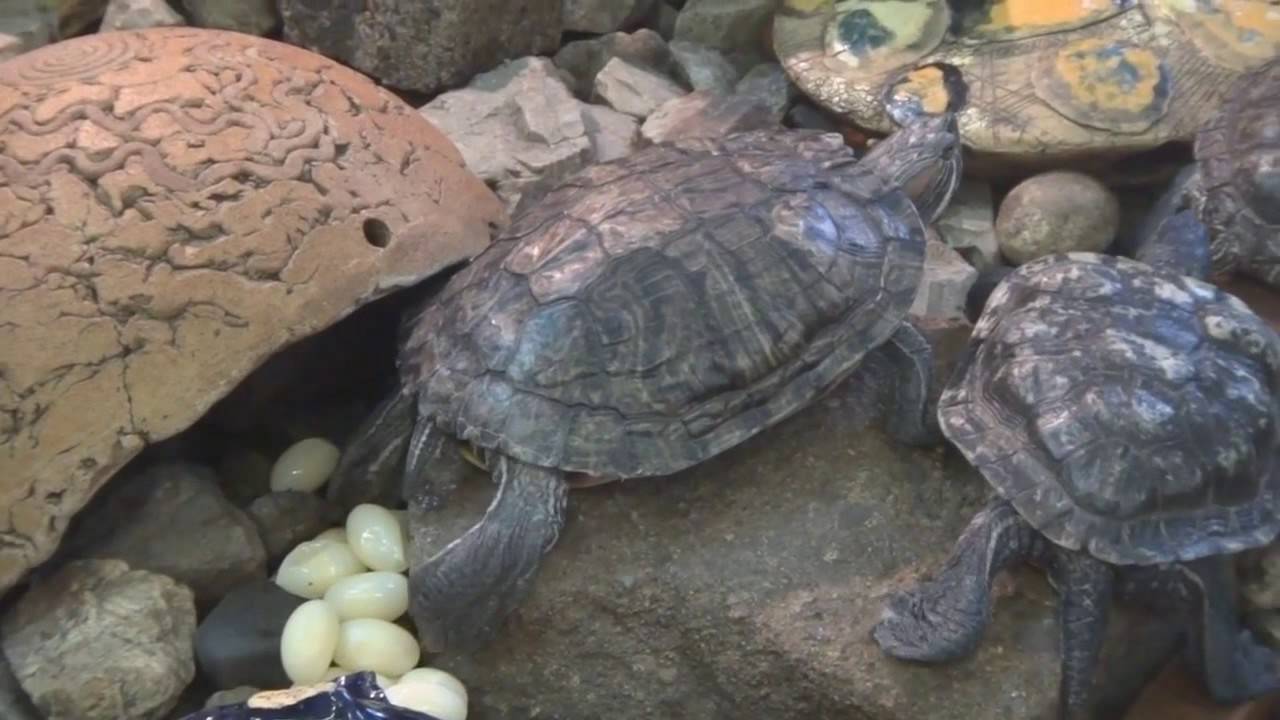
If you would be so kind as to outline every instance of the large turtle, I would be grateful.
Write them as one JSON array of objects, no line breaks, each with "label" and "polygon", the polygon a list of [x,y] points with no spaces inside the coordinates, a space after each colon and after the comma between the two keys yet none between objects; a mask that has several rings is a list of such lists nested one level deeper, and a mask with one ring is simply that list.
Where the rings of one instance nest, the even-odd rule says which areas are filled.
[{"label": "large turtle", "polygon": [[1238,75],[1280,55],[1280,11],[1264,0],[965,0],[786,0],[774,21],[774,49],[791,79],[818,103],[864,127],[885,132],[901,107],[937,104],[938,63],[958,67],[970,89],[969,103],[957,116],[962,138],[981,158],[1016,164],[1055,165],[1084,158],[1097,159],[1153,148],[1171,140],[1187,140],[1217,108],[1225,90]]},{"label": "large turtle", "polygon": [[399,359],[403,387],[381,406],[349,445],[336,473],[369,480],[393,472],[404,448],[405,499],[429,509],[440,505],[459,478],[461,441],[478,447],[499,488],[483,519],[433,557],[411,568],[412,616],[427,651],[475,649],[521,600],[565,521],[566,473],[597,480],[669,475],[722,452],[791,415],[874,357],[889,358],[900,374],[889,427],[902,440],[927,442],[931,432],[925,405],[931,353],[924,339],[905,319],[922,275],[926,227],[946,205],[960,177],[961,161],[952,115],[922,117],[878,144],[860,161],[836,134],[779,129],[662,144],[582,171],[543,198],[517,210],[509,231],[456,276],[408,324]]},{"label": "large turtle", "polygon": [[1169,261],[1197,265],[1210,273],[1224,276],[1237,273],[1280,288],[1280,58],[1238,79],[1225,104],[1197,134],[1194,147],[1196,162],[1177,177],[1142,229],[1137,256],[1147,261],[1167,252],[1176,253]]},{"label": "large turtle", "polygon": [[998,497],[972,520],[938,574],[891,598],[872,634],[885,652],[900,659],[941,663],[967,655],[976,646],[991,615],[990,585],[1000,571],[1026,559],[1045,568],[1061,595],[1061,718],[1091,718],[1092,681],[1113,593],[1182,613],[1188,624],[1187,656],[1217,700],[1233,703],[1280,688],[1278,657],[1240,628],[1236,613],[1231,554],[1272,542],[1280,526],[1280,337],[1238,299],[1172,265],[1157,268],[1139,261],[1086,252],[1037,259],[1010,273],[993,291],[937,410],[943,433],[988,480]]}]

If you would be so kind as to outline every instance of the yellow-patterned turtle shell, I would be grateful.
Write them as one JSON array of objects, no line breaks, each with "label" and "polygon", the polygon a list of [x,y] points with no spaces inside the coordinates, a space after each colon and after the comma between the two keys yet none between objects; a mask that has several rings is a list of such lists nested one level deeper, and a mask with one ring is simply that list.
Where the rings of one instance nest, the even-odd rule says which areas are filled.
[{"label": "yellow-patterned turtle shell", "polygon": [[1264,0],[978,0],[959,4],[945,0],[786,0],[775,21],[773,37],[777,54],[792,80],[812,99],[863,127],[887,133],[901,113],[940,111],[948,96],[938,67],[955,66],[970,90],[958,120],[966,146],[984,155],[1011,160],[1034,159],[1049,163],[1077,158],[1141,151],[1174,140],[1189,141],[1220,104],[1236,77],[1280,55],[1280,2]]}]

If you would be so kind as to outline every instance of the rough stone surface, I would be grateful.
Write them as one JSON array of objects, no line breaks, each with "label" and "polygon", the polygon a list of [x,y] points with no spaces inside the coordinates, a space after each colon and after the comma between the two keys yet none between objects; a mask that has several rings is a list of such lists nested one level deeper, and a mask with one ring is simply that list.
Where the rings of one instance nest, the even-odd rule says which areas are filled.
[{"label": "rough stone surface", "polygon": [[68,551],[78,557],[120,559],[132,568],[164,574],[188,585],[195,593],[198,606],[209,607],[232,588],[266,574],[267,554],[254,521],[222,495],[215,472],[203,466],[179,463],[161,463],[139,472],[126,471],[112,480],[88,507],[67,537]]},{"label": "rough stone surface", "polygon": [[668,46],[658,34],[649,29],[641,29],[632,33],[616,32],[595,39],[573,41],[565,44],[554,56],[555,65],[571,75],[573,80],[570,84],[576,96],[585,101],[591,99],[597,74],[612,58],[620,58],[638,67],[642,67],[667,75],[675,72],[676,62]]},{"label": "rough stone surface", "polygon": [[587,133],[592,145],[594,160],[598,162],[605,162],[626,156],[634,150],[640,141],[639,126],[637,119],[606,107],[595,105],[583,105],[583,118]]},{"label": "rough stone surface", "polygon": [[[858,376],[831,396],[734,450],[676,476],[602,485],[570,493],[567,525],[536,577],[532,593],[491,645],[470,657],[434,657],[432,664],[455,674],[467,685],[475,718],[769,718],[773,720],[832,718],[972,720],[1051,717],[1058,667],[1055,601],[1040,573],[1018,573],[1002,583],[993,623],[975,657],[952,665],[921,666],[894,661],[881,653],[869,635],[888,592],[937,567],[970,517],[985,501],[988,487],[956,455],[938,450],[906,450],[866,423],[865,387]],[[461,483],[447,510],[411,517],[413,561],[420,562],[482,515],[494,487],[478,471]]]},{"label": "rough stone surface", "polygon": [[516,7],[508,0],[388,0],[358,3],[318,3],[313,0],[279,0],[287,40],[341,61],[394,87],[431,94],[465,83],[477,73],[489,71],[505,60],[553,52],[558,47],[562,26],[561,0],[524,0]]},{"label": "rough stone surface", "polygon": [[35,707],[15,676],[4,652],[0,650],[0,707],[4,712],[3,717],[7,720],[46,720]]},{"label": "rough stone surface", "polygon": [[654,10],[648,21],[649,26],[660,34],[663,39],[670,40],[674,37],[675,27],[678,16],[678,10],[665,0],[659,0],[655,5]]},{"label": "rough stone surface", "polygon": [[191,590],[168,577],[131,568],[119,560],[96,560],[68,563],[51,576],[37,580],[0,621],[0,644],[21,684],[47,720],[158,720],[166,716],[195,674],[193,644],[196,626],[196,611]]},{"label": "rough stone surface", "polygon": [[584,121],[581,103],[574,98],[550,61],[544,58],[523,58],[476,77],[467,88],[442,94],[421,109],[422,115],[443,130],[460,149],[469,169],[493,187],[509,208],[513,208],[522,194],[540,183],[550,184],[584,167],[591,162],[592,146]]},{"label": "rough stone surface", "polygon": [[563,20],[564,30],[569,31],[603,34],[615,31],[638,22],[651,12],[653,5],[659,0],[564,0]]},{"label": "rough stone surface", "polygon": [[632,64],[619,58],[614,58],[608,62],[595,78],[594,95],[599,99],[617,111],[642,119],[649,115],[665,102],[684,95],[687,91],[668,78]]},{"label": "rough stone surface", "polygon": [[50,555],[70,519],[116,470],[147,445],[184,430],[278,348],[325,329],[354,309],[478,253],[489,242],[492,224],[506,222],[502,205],[464,165],[454,145],[401,101],[353,71],[303,49],[243,35],[187,27],[94,34],[41,48],[0,65],[0,168],[8,181],[0,195],[0,497],[0,593]]},{"label": "rough stone surface", "polygon": [[738,69],[717,50],[687,41],[674,41],[669,46],[677,64],[676,76],[694,90],[707,90],[724,94],[730,93],[739,77]]},{"label": "rough stone surface", "polygon": [[1119,228],[1120,212],[1118,200],[1106,186],[1088,175],[1071,171],[1051,171],[1030,177],[1011,189],[1002,202],[996,217],[995,233],[1001,253],[1012,265],[1020,265],[1040,257],[1058,252],[1081,251],[1102,252],[1110,246]]},{"label": "rough stone surface", "polygon": [[155,27],[178,26],[186,24],[183,16],[178,13],[164,0],[111,0],[106,9],[101,26],[101,30],[131,30]]},{"label": "rough stone surface", "polygon": [[995,233],[995,213],[991,187],[984,181],[966,178],[960,184],[947,207],[934,225],[944,241],[963,256],[974,267],[982,269],[1000,262],[1000,254]]},{"label": "rough stone surface", "polygon": [[201,675],[216,688],[225,690],[243,686],[270,688],[288,687],[291,683],[281,664],[279,643],[284,626],[291,614],[305,599],[286,592],[270,580],[262,579],[235,589],[228,593],[200,624],[195,641],[195,649]]},{"label": "rough stone surface", "polygon": [[750,70],[739,80],[734,88],[735,93],[761,99],[773,112],[780,123],[798,96],[798,90],[789,80],[780,64],[776,62],[759,63]]},{"label": "rough stone surface", "polygon": [[968,294],[979,273],[957,252],[943,242],[931,238],[926,247],[926,259],[923,278],[910,312],[914,315],[942,321],[958,321],[966,319],[965,310]]},{"label": "rough stone surface", "polygon": [[15,57],[25,51],[25,47],[22,39],[14,35],[2,32],[0,32],[0,62]]},{"label": "rough stone surface", "polygon": [[270,474],[273,463],[271,459],[259,451],[238,446],[230,451],[221,458],[217,469],[223,494],[237,506],[246,508],[256,499],[270,492]]},{"label": "rough stone surface", "polygon": [[275,0],[180,0],[193,24],[199,27],[232,31],[256,35],[265,35],[270,33],[279,25],[280,19]]},{"label": "rough stone surface", "polygon": [[674,31],[674,39],[692,41],[706,46],[728,51],[747,51],[758,50],[762,42],[765,30],[779,4],[778,0],[688,0],[678,15]]},{"label": "rough stone surface", "polygon": [[647,117],[640,130],[642,138],[649,143],[658,143],[682,137],[716,137],[738,132],[775,126],[777,122],[769,108],[758,99],[745,96],[721,95],[706,91],[696,91],[666,102]]},{"label": "rough stone surface", "polygon": [[291,492],[271,492],[253,501],[248,508],[248,514],[258,531],[270,562],[274,564],[298,544],[315,536],[329,527],[342,524],[344,519],[341,509],[316,493]]},{"label": "rough stone surface", "polygon": [[0,14],[0,35],[7,36],[13,39],[6,42],[13,54],[42,46],[55,41],[58,36],[58,17],[56,12],[49,7],[30,0],[24,3],[20,0],[15,3],[11,1]]}]

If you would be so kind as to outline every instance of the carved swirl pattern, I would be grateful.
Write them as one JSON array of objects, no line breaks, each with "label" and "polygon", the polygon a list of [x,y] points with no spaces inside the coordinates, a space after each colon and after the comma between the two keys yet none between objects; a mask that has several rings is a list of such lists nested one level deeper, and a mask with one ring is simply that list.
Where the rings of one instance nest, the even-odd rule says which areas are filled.
[{"label": "carved swirl pattern", "polygon": [[83,42],[58,44],[24,62],[12,63],[0,70],[0,82],[12,85],[38,85],[59,84],[69,81],[91,78],[124,67],[137,56],[140,41],[136,36],[120,33],[104,33],[90,36]]}]

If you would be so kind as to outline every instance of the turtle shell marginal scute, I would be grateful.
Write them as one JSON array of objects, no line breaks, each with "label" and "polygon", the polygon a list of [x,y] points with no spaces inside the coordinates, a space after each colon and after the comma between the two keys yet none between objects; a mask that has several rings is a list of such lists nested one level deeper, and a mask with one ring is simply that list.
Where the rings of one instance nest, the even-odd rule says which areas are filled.
[{"label": "turtle shell marginal scute", "polygon": [[946,435],[1003,497],[1052,542],[1117,564],[1151,564],[1235,552],[1271,542],[1280,527],[1280,337],[1240,301],[1204,282],[1159,272],[1137,261],[1088,253],[1048,256],[1020,267],[993,293],[952,382],[940,400],[939,419]]}]

